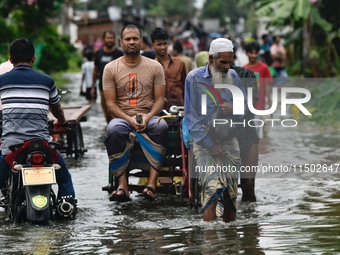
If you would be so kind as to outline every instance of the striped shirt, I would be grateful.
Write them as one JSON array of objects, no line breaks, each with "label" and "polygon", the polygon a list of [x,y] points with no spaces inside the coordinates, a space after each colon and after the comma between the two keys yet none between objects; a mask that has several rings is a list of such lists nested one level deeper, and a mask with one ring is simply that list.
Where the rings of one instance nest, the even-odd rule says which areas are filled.
[{"label": "striped shirt", "polygon": [[50,141],[51,139],[48,128],[48,117],[49,105],[56,105],[60,99],[53,79],[49,76],[34,70],[31,66],[25,65],[18,65],[9,72],[0,76],[0,93],[2,104],[2,122],[3,129],[1,141],[1,150],[3,155],[7,155],[10,151],[8,147],[15,144],[21,143],[30,138],[39,137]]}]

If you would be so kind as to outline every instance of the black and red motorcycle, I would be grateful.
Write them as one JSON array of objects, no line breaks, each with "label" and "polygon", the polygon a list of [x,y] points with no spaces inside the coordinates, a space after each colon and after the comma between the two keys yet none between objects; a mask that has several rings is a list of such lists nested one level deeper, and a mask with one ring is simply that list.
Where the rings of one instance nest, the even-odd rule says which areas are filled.
[{"label": "black and red motorcycle", "polygon": [[30,222],[36,224],[46,224],[51,220],[61,218],[75,218],[76,212],[76,200],[71,197],[63,197],[58,200],[52,187],[56,182],[56,177],[55,173],[60,167],[57,163],[60,154],[57,151],[59,144],[55,142],[49,142],[48,141],[38,138],[28,140],[21,144],[10,146],[12,152],[5,157],[6,162],[11,166],[8,180],[6,182],[6,189],[2,191],[3,197],[0,206],[4,207],[8,218],[12,219],[15,223],[24,222]]}]

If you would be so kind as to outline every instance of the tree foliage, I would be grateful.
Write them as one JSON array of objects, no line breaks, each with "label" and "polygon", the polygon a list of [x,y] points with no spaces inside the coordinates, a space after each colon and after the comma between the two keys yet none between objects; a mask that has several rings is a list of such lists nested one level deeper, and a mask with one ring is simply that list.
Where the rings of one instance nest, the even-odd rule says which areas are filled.
[{"label": "tree foliage", "polygon": [[68,37],[62,36],[58,33],[56,27],[51,24],[51,20],[60,12],[61,4],[69,2],[66,0],[56,0],[52,1],[42,0],[2,0],[0,3],[0,12],[5,19],[0,19],[0,54],[4,56],[8,56],[9,43],[16,38],[25,37],[32,41],[36,48],[37,61],[36,61],[35,65],[42,70],[47,73],[62,71],[68,69],[68,60],[75,49],[70,43]]},{"label": "tree foliage", "polygon": [[95,10],[97,11],[99,16],[104,16],[108,15],[108,7],[115,5],[120,7],[124,7],[125,5],[125,0],[114,0],[116,1],[108,0],[99,0],[101,1],[95,0],[88,0],[88,2],[83,2],[78,0],[74,0],[73,2],[73,6],[75,10],[85,11],[85,9],[90,10]]},{"label": "tree foliage", "polygon": [[161,7],[166,11],[166,15],[170,17],[189,17],[190,13],[189,12],[189,4],[191,4],[191,1],[179,0],[171,0],[173,1],[165,0],[159,0],[158,3],[159,6],[163,6]]},{"label": "tree foliage", "polygon": [[237,23],[240,17],[246,17],[249,12],[248,9],[240,8],[237,7],[237,2],[238,4],[239,0],[227,0],[229,1],[221,0],[215,0],[211,1],[205,1],[204,8],[203,6],[201,17],[204,18],[211,19],[218,18],[220,21],[220,23],[223,27],[226,23],[226,18],[230,18],[230,23],[234,25],[235,24]]},{"label": "tree foliage", "polygon": [[290,32],[281,36],[286,39],[286,47],[290,49],[291,55],[290,64],[294,67],[293,71],[296,73],[301,73],[306,76],[319,77],[327,77],[330,75],[339,75],[340,68],[339,51],[338,45],[340,33],[339,21],[337,17],[340,10],[340,6],[331,0],[317,0],[313,6],[308,0],[287,0],[283,1],[279,0],[241,0],[239,4],[243,7],[255,2],[256,9],[255,13],[257,17],[270,17],[271,21],[268,25],[276,33],[282,33],[286,27],[291,27]]},{"label": "tree foliage", "polygon": [[217,0],[213,1],[206,1],[203,8],[201,16],[202,18],[213,19],[219,19],[221,25],[225,25],[226,21],[225,22],[226,13],[225,15],[227,5],[227,1],[223,0]]},{"label": "tree foliage", "polygon": [[[172,17],[178,16],[183,18],[188,16],[192,7],[192,0],[139,0],[133,0],[131,8],[139,11],[143,8],[145,10],[147,15],[155,16]],[[116,1],[108,0],[103,0],[99,1],[95,0],[88,0],[87,5],[78,0],[74,2],[74,7],[79,10],[83,10],[85,7],[90,10],[97,10],[102,15],[107,15],[107,11],[108,7],[114,4],[119,7],[123,9],[127,9],[127,7],[124,0],[114,0]]]},{"label": "tree foliage", "polygon": [[43,34],[43,39],[41,36],[40,40],[36,41],[38,43],[42,46],[41,51],[41,57],[38,63],[38,67],[48,73],[56,72],[60,71],[67,70],[68,66],[68,60],[71,56],[72,52],[74,52],[74,48],[69,43],[69,38],[65,36],[60,35],[54,27],[47,27]]},{"label": "tree foliage", "polygon": [[24,0],[26,1],[20,0],[1,0],[0,5],[0,14],[4,17],[6,17],[11,13],[16,10],[21,10],[28,13],[34,12],[34,14],[38,8],[40,15],[40,21],[35,20],[32,16],[31,21],[32,23],[39,22],[46,22],[48,18],[52,17],[56,14],[62,3],[66,2],[68,0]]}]

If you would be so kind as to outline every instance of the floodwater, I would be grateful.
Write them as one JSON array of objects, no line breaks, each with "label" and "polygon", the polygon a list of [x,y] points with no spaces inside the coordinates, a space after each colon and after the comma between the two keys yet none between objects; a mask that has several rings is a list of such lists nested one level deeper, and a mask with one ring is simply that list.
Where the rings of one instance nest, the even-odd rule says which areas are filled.
[{"label": "floodwater", "polygon": [[[336,164],[340,164],[339,133],[315,131],[310,125],[301,123],[295,128],[285,128],[280,125],[272,127],[267,137],[262,139],[260,145],[260,164],[264,166],[284,166],[299,169],[294,173],[289,174],[282,171],[272,174],[258,173],[256,181],[256,193],[258,201],[252,204],[240,203],[241,191],[239,189],[237,221],[230,223],[225,223],[220,220],[212,223],[203,222],[201,212],[179,205],[179,199],[174,196],[159,195],[154,203],[146,202],[139,194],[132,193],[132,201],[124,204],[117,204],[108,200],[107,193],[100,189],[107,184],[108,168],[108,161],[103,141],[106,126],[99,103],[93,105],[86,121],[81,123],[85,144],[88,150],[81,159],[65,158],[71,171],[78,200],[79,212],[76,220],[72,221],[52,223],[48,226],[38,226],[27,224],[15,225],[10,221],[4,219],[4,213],[0,211],[0,254],[171,254],[309,254],[340,254],[340,168],[335,172]],[[73,81],[69,87],[73,93],[65,96],[65,105],[79,105],[86,104],[85,99],[79,97],[80,74],[69,74]],[[311,174],[300,173],[299,165],[306,165],[316,170]],[[324,172],[316,173],[318,167],[312,164],[322,164],[327,166]],[[333,174],[329,169],[333,165]]]}]

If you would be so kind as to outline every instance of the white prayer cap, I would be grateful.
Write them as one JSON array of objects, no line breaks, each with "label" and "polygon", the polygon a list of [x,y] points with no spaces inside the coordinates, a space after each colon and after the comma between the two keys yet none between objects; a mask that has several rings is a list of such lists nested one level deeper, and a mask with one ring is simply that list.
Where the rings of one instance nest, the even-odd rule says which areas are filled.
[{"label": "white prayer cap", "polygon": [[187,38],[191,36],[192,34],[193,33],[189,30],[185,31],[184,31],[182,35],[184,37],[182,38]]},{"label": "white prayer cap", "polygon": [[209,55],[211,55],[215,53],[226,52],[234,52],[233,47],[232,41],[228,40],[230,39],[222,38],[217,38],[211,42],[209,51]]}]

